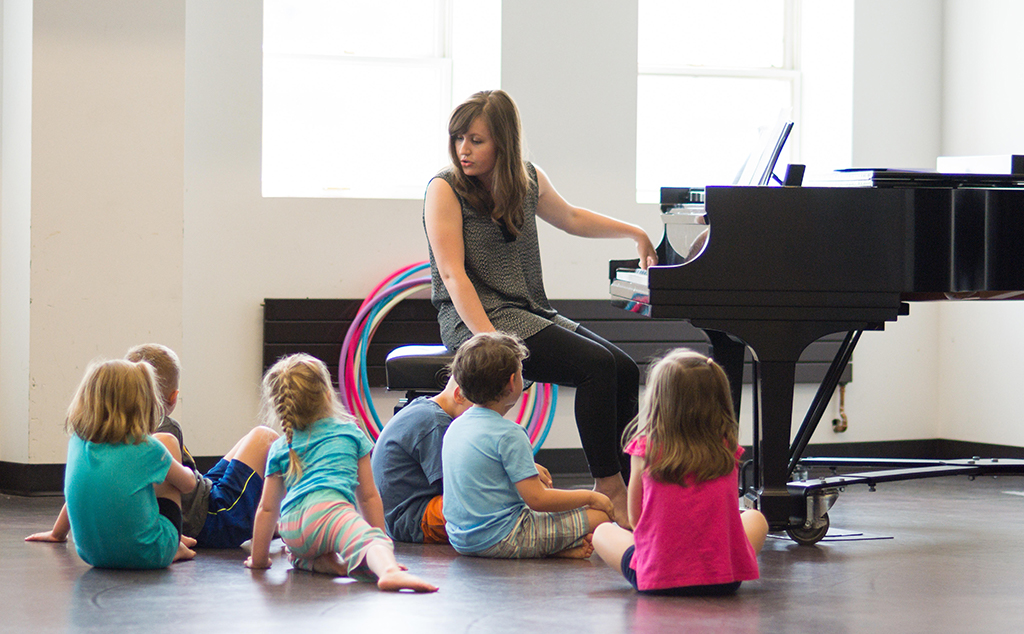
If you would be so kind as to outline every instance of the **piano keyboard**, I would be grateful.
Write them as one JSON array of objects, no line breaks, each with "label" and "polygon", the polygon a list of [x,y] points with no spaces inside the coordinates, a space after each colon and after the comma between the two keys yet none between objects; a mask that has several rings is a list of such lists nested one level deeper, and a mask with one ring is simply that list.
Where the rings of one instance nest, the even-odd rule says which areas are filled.
[{"label": "piano keyboard", "polygon": [[635,284],[647,287],[648,283],[648,274],[646,270],[637,268],[633,270],[625,269],[619,269],[616,273],[616,279]]}]

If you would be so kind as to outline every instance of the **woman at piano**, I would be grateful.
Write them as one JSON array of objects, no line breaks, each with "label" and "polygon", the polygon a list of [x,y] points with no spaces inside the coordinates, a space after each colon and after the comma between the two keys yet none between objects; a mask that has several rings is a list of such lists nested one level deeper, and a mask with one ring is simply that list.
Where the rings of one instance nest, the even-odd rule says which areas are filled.
[{"label": "woman at piano", "polygon": [[658,263],[654,247],[643,228],[567,203],[552,185],[545,172],[523,159],[519,112],[508,93],[498,90],[478,92],[452,111],[448,128],[451,165],[432,178],[426,190],[423,219],[429,246],[432,275],[432,301],[437,309],[443,343],[453,352],[475,333],[498,330],[513,333],[523,339],[531,354],[523,363],[523,376],[531,381],[576,387],[574,412],[582,446],[595,482],[594,489],[610,497],[615,507],[617,521],[628,526],[625,478],[629,475],[629,462],[620,445],[622,432],[638,412],[639,371],[634,361],[618,347],[552,310],[544,290],[535,217],[572,235],[590,238],[629,238],[635,241],[642,268]]}]

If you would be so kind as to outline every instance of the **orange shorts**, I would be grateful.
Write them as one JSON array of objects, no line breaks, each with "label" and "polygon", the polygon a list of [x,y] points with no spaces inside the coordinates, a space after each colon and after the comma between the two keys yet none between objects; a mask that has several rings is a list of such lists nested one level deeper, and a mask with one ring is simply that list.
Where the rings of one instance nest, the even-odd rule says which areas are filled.
[{"label": "orange shorts", "polygon": [[423,543],[428,544],[445,544],[449,543],[445,527],[445,519],[443,515],[443,496],[438,495],[432,498],[425,508],[421,523],[421,527],[424,537]]}]

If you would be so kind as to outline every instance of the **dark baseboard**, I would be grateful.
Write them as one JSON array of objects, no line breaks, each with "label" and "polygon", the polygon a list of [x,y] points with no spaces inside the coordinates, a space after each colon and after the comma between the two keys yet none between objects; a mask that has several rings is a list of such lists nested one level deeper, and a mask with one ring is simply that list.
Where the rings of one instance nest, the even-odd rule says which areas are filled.
[{"label": "dark baseboard", "polygon": [[[809,444],[804,453],[807,457],[868,458],[876,459],[884,458],[948,460],[973,457],[994,458],[1024,459],[1024,447],[1008,446],[941,439],[925,439],[900,441]],[[537,462],[545,466],[553,473],[563,475],[581,475],[589,473],[588,464],[581,449],[540,449],[536,456]],[[746,446],[745,456],[751,456],[751,448]]]},{"label": "dark baseboard", "polygon": [[[940,459],[953,459],[973,457],[1024,459],[1024,447],[1009,446],[942,439],[924,439],[899,441],[814,444],[808,446],[804,455],[810,457]],[[63,490],[64,464],[26,464],[0,461],[0,493],[25,496],[41,496],[60,495]],[[588,464],[581,449],[540,449],[536,455],[537,462],[545,466],[554,474],[575,476],[589,474]],[[219,457],[194,457],[198,467],[204,472],[213,467]]]},{"label": "dark baseboard", "polygon": [[942,439],[927,439],[884,442],[869,442],[826,444],[810,444],[804,454],[808,457],[844,457],[926,459],[948,460],[974,457],[1016,459],[1024,459],[1024,447],[1009,446]]},{"label": "dark baseboard", "polygon": [[[0,494],[27,496],[53,496],[62,494],[65,469],[64,463],[54,464],[26,464],[0,461]],[[209,470],[219,461],[220,457],[194,457],[197,467],[204,473]]]},{"label": "dark baseboard", "polygon": [[7,462],[0,461],[0,493],[6,494],[28,496],[45,496],[62,494],[65,464],[30,464]]},{"label": "dark baseboard", "polygon": [[542,449],[537,452],[535,458],[537,463],[543,465],[552,473],[562,475],[589,475],[590,471],[587,461],[582,449]]},{"label": "dark baseboard", "polygon": [[943,455],[940,445],[943,441],[939,439],[925,439],[921,440],[894,441],[890,442],[864,442],[813,444],[809,444],[804,452],[805,457],[874,458],[931,459],[944,459],[956,457],[951,455]]}]

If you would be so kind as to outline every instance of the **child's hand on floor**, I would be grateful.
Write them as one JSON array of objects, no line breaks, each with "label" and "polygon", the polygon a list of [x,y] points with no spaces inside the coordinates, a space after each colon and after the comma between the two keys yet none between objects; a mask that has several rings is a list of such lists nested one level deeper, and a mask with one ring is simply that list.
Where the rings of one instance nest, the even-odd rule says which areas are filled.
[{"label": "child's hand on floor", "polygon": [[244,562],[245,567],[251,569],[257,570],[262,569],[269,569],[272,563],[269,558],[264,562],[260,562],[258,563],[254,561],[252,556],[249,556]]},{"label": "child's hand on floor", "polygon": [[67,535],[61,536],[55,535],[52,530],[43,532],[35,533],[26,537],[24,541],[33,542],[39,542],[62,543],[67,541]]}]

